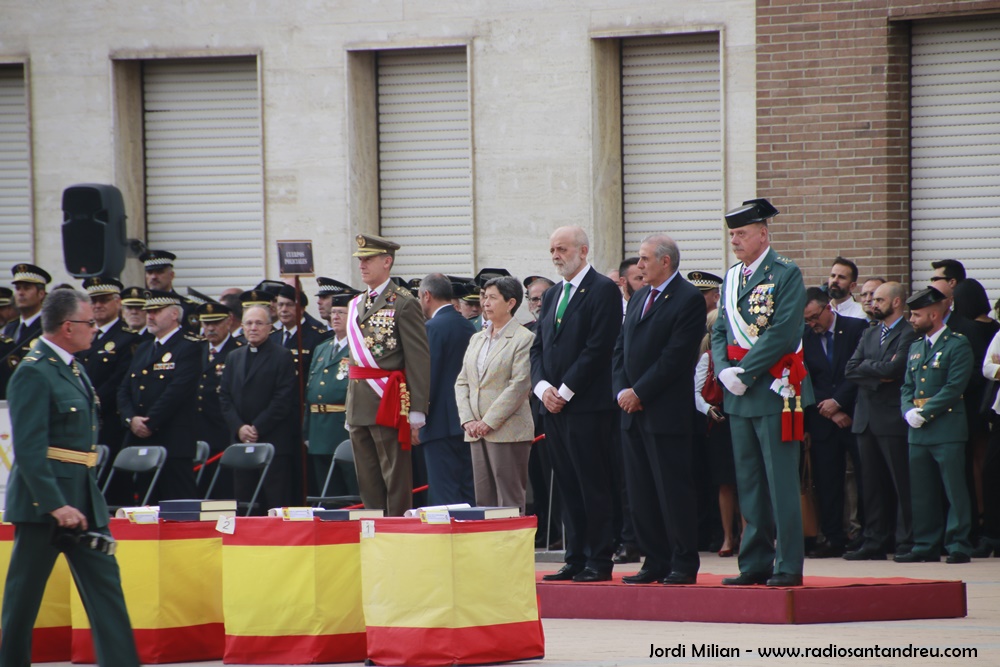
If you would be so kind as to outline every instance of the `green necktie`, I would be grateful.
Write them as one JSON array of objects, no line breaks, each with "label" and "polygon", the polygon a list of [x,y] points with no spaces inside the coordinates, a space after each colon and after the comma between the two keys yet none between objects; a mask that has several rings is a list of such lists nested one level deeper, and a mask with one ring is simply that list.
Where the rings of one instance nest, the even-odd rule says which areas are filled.
[{"label": "green necktie", "polygon": [[564,287],[564,291],[560,301],[557,307],[556,316],[556,330],[561,325],[562,319],[568,304],[572,287],[572,283],[566,282]]}]

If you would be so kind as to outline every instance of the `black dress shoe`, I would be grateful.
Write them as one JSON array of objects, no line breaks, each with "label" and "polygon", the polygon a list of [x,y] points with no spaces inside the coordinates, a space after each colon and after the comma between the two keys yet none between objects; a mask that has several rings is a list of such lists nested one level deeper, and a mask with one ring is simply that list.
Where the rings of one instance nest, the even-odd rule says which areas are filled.
[{"label": "black dress shoe", "polygon": [[764,585],[772,576],[771,572],[760,572],[756,573],[742,573],[735,577],[725,578],[721,581],[723,585],[734,586]]},{"label": "black dress shoe", "polygon": [[694,585],[696,582],[696,575],[689,575],[678,572],[672,572],[660,581],[661,584],[670,585]]},{"label": "black dress shoe", "polygon": [[777,573],[767,580],[766,585],[770,587],[794,587],[801,586],[803,582],[802,574],[797,574]]},{"label": "black dress shoe", "polygon": [[603,572],[593,568],[587,567],[571,578],[575,582],[582,583],[586,583],[608,581],[612,580],[612,574],[610,570]]},{"label": "black dress shoe", "polygon": [[996,552],[999,557],[1000,555],[1000,551],[998,551],[992,542],[986,538],[981,537],[979,542],[970,555],[975,558],[988,558]]},{"label": "black dress shoe", "polygon": [[843,559],[851,561],[876,560],[888,560],[885,551],[879,549],[869,548],[862,548],[855,551],[849,552],[843,555]]},{"label": "black dress shoe", "polygon": [[947,556],[946,561],[947,564],[956,564],[969,563],[971,559],[970,555],[963,552],[952,552]]},{"label": "black dress shoe", "polygon": [[828,558],[835,558],[842,557],[846,551],[843,545],[835,545],[830,543],[826,543],[821,546],[816,548],[808,554],[808,557],[817,559]]},{"label": "black dress shoe", "polygon": [[861,549],[865,541],[865,536],[859,533],[854,539],[849,541],[846,546],[847,551],[855,551]]},{"label": "black dress shoe", "polygon": [[558,571],[554,573],[543,575],[543,581],[567,581],[571,580],[584,569],[576,565],[566,564]]},{"label": "black dress shoe", "polygon": [[908,563],[931,562],[940,562],[940,556],[921,553],[915,551],[911,551],[908,553],[895,555],[893,559],[895,563]]},{"label": "black dress shoe", "polygon": [[636,563],[640,561],[641,557],[640,551],[636,545],[629,543],[623,543],[614,555],[612,559],[613,563],[618,564]]},{"label": "black dress shoe", "polygon": [[638,572],[632,575],[624,575],[622,578],[622,582],[626,584],[645,584],[654,583],[660,580],[663,576],[661,573],[645,569],[640,569]]}]

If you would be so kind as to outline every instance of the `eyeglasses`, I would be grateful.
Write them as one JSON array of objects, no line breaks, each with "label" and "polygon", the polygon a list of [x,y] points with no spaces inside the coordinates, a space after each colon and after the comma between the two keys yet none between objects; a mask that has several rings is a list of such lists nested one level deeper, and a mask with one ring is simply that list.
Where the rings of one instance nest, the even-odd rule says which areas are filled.
[{"label": "eyeglasses", "polygon": [[85,324],[93,328],[98,327],[96,320],[93,319],[89,320],[66,320],[63,322],[78,323]]},{"label": "eyeglasses", "polygon": [[934,276],[930,278],[930,282],[942,281],[946,281],[950,280],[947,277],[943,276]]},{"label": "eyeglasses", "polygon": [[542,301],[542,297],[529,297],[527,300],[531,303],[539,303]]}]

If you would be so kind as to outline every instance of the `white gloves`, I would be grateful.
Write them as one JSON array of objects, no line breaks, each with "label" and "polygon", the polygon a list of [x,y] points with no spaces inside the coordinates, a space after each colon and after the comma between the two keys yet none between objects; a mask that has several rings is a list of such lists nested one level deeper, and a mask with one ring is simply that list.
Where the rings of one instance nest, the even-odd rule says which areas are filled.
[{"label": "white gloves", "polygon": [[736,396],[740,396],[744,395],[748,388],[737,376],[745,372],[745,369],[737,367],[727,367],[718,374],[718,378],[729,391]]},{"label": "white gloves", "polygon": [[913,428],[919,428],[926,423],[926,419],[921,416],[921,408],[913,408],[905,413],[904,417],[908,424]]}]

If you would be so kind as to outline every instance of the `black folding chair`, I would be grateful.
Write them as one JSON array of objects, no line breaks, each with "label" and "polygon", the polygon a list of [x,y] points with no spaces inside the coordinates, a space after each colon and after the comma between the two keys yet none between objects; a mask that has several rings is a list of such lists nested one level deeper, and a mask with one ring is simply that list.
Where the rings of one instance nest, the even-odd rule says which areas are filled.
[{"label": "black folding chair", "polygon": [[[101,493],[106,494],[107,490],[116,471],[128,472],[132,473],[133,485],[137,482],[139,475],[143,473],[154,472],[140,505],[146,505],[154,489],[167,458],[167,451],[165,447],[159,446],[130,446],[122,449],[116,456]],[[118,506],[108,508],[113,512]]]},{"label": "black folding chair", "polygon": [[205,496],[206,499],[210,498],[217,479],[223,468],[235,470],[261,470],[259,480],[252,497],[249,503],[240,502],[238,506],[247,506],[247,511],[245,516],[249,516],[256,505],[256,500],[263,485],[275,453],[274,445],[268,443],[237,443],[227,447],[219,461],[219,466],[216,470]]},{"label": "black folding chair", "polygon": [[[357,504],[361,502],[358,492],[358,484],[353,452],[350,440],[344,440],[336,447],[320,496],[307,496],[307,503],[316,507],[329,505],[333,508]],[[336,490],[346,491],[346,494],[336,495],[328,495],[331,490],[331,486]]]},{"label": "black folding chair", "polygon": [[201,466],[198,470],[196,476],[196,485],[200,485],[205,469],[205,463],[208,459],[210,455],[210,447],[208,442],[200,440],[196,442],[196,452],[192,464],[193,467]]},{"label": "black folding chair", "polygon": [[97,460],[95,465],[96,469],[95,474],[99,484],[107,467],[110,456],[110,449],[107,445],[101,444],[96,445]]}]

